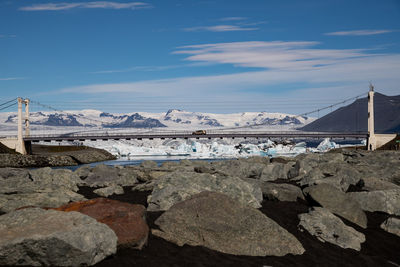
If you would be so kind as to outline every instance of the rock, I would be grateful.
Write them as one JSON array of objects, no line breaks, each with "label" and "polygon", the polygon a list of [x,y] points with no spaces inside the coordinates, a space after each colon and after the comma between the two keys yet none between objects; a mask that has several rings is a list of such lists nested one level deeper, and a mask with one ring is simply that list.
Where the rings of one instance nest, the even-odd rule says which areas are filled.
[{"label": "rock", "polygon": [[364,185],[362,188],[363,190],[372,191],[386,190],[395,189],[400,189],[400,186],[397,185],[388,181],[382,180],[378,178],[372,177],[367,177],[362,179],[364,184]]},{"label": "rock", "polygon": [[9,154],[0,154],[0,168],[5,167],[25,168],[32,167],[40,167],[51,166],[55,167],[60,166],[74,166],[79,165],[74,159],[67,155],[31,155]]},{"label": "rock", "polygon": [[298,187],[294,185],[288,184],[280,184],[268,182],[262,182],[260,186],[263,194],[264,198],[269,200],[288,201],[295,201],[299,198],[304,200],[304,197],[301,189]]},{"label": "rock", "polygon": [[193,196],[189,199],[176,204],[163,214],[156,220],[155,224],[159,226],[160,230],[153,229],[152,232],[155,235],[182,246],[186,244],[193,246],[202,246],[225,253],[236,255],[261,256],[271,255],[276,256],[283,256],[287,254],[293,254],[297,255],[301,254],[305,251],[300,242],[291,234],[256,209],[243,205],[237,201],[223,194],[214,192],[203,192]]},{"label": "rock", "polygon": [[365,235],[357,231],[353,228],[345,225],[342,221],[328,210],[324,208],[315,207],[308,212],[310,213],[299,214],[298,216],[300,220],[299,225],[309,232],[312,235],[317,237],[320,241],[325,242],[325,241],[334,244],[343,248],[350,248],[359,251],[361,250],[361,243],[365,242]]},{"label": "rock", "polygon": [[154,161],[149,160],[145,160],[141,162],[140,166],[146,169],[150,169],[157,168],[158,166],[158,164]]},{"label": "rock", "polygon": [[262,202],[262,194],[261,189],[255,190],[254,186],[236,177],[228,177],[221,175],[214,175],[206,173],[185,172],[177,171],[166,175],[155,181],[154,188],[151,195],[148,198],[148,210],[151,211],[167,210],[174,204],[187,199],[191,196],[199,193],[203,191],[212,191],[224,193],[241,202],[242,204],[257,208],[261,207],[260,203]]},{"label": "rock", "polygon": [[29,206],[42,207],[57,207],[68,203],[71,201],[78,201],[85,200],[84,196],[69,190],[61,189],[56,190],[49,189],[47,190],[43,190],[40,192],[29,193],[11,194],[0,194],[0,212],[6,213],[14,210],[18,208]]},{"label": "rock", "polygon": [[307,172],[299,182],[300,186],[310,186],[320,184],[329,184],[345,192],[347,191],[350,185],[355,185],[359,182],[361,178],[361,174],[354,168],[346,164],[340,163],[321,163],[315,168]]},{"label": "rock", "polygon": [[313,200],[323,207],[336,214],[364,228],[368,227],[367,226],[367,219],[366,215],[363,211],[358,203],[349,196],[343,192],[332,186],[328,184],[321,184],[315,186],[309,187],[304,189],[303,192]]},{"label": "rock", "polygon": [[89,175],[92,168],[89,166],[83,166],[79,168],[74,171],[76,175],[78,175],[79,178],[83,180],[87,178]]},{"label": "rock", "polygon": [[100,164],[93,168],[86,179],[82,182],[86,185],[92,187],[98,187],[117,186],[115,185],[124,186],[132,186],[138,183],[138,173],[140,172],[135,169],[131,168],[119,168],[103,165],[105,164]]},{"label": "rock", "polygon": [[149,229],[145,220],[145,214],[146,210],[144,206],[140,205],[127,203],[109,199],[101,198],[97,198],[86,201],[70,203],[70,204],[57,208],[56,210],[69,212],[76,211],[87,215],[97,220],[98,221],[107,225],[114,231],[118,238],[118,245],[132,247],[140,249],[147,243]]},{"label": "rock", "polygon": [[375,211],[379,211],[395,215],[400,215],[400,189],[392,189],[390,190],[382,190],[367,192],[353,192],[347,193],[353,200],[357,201],[363,210],[374,212]]},{"label": "rock", "polygon": [[121,195],[119,194],[124,194],[124,188],[118,185],[112,185],[104,188],[100,188],[93,191],[96,194],[103,197],[107,197],[114,194]]},{"label": "rock", "polygon": [[263,168],[260,178],[260,180],[265,181],[274,181],[280,179],[285,179],[289,178],[287,176],[290,168],[285,164],[281,163],[274,163],[268,165]]},{"label": "rock", "polygon": [[400,220],[399,218],[391,217],[384,221],[380,226],[383,229],[388,232],[396,235],[400,237]]},{"label": "rock", "polygon": [[49,167],[44,167],[46,168],[41,168],[29,171],[30,177],[34,184],[38,186],[41,189],[47,189],[51,188],[58,189],[61,187],[77,192],[78,190],[77,184],[82,184],[82,180],[78,176],[78,175],[70,170],[66,169],[52,169]]},{"label": "rock", "polygon": [[110,255],[116,253],[117,238],[114,232],[107,226],[88,216],[75,212],[71,213],[67,213],[51,210],[45,210],[38,208],[28,208],[13,212],[0,216],[0,265],[70,266],[93,265]]},{"label": "rock", "polygon": [[154,188],[154,181],[152,181],[150,182],[138,184],[131,188],[133,189],[130,190],[135,191],[152,191]]},{"label": "rock", "polygon": [[233,177],[233,176],[241,178],[260,178],[262,174],[263,170],[266,165],[261,163],[255,163],[251,161],[247,161],[243,159],[237,159],[233,160],[225,160],[221,161],[211,162],[210,167],[217,172]]}]

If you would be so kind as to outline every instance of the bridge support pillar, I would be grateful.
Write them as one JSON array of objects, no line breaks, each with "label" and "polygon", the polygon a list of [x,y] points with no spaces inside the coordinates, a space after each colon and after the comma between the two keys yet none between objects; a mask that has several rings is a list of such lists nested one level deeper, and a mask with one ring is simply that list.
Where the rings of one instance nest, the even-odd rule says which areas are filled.
[{"label": "bridge support pillar", "polygon": [[376,150],[376,138],[374,130],[374,87],[371,83],[370,86],[370,90],[368,93],[368,135],[367,150],[373,151]]},{"label": "bridge support pillar", "polygon": [[23,99],[19,97],[18,100],[18,125],[17,142],[15,148],[16,152],[26,155],[27,153],[25,148],[25,144],[23,138],[23,134],[22,115],[22,105],[24,101]]},{"label": "bridge support pillar", "polygon": [[25,136],[28,137],[30,136],[30,129],[29,112],[29,105],[30,101],[29,99],[25,99],[24,101],[25,105]]}]

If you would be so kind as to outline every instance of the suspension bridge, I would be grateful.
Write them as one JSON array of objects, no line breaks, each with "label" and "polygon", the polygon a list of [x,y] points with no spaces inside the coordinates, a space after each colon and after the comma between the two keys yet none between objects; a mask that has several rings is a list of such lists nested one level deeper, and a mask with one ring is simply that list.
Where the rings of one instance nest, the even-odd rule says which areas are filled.
[{"label": "suspension bridge", "polygon": [[[30,113],[29,108],[32,103],[57,112],[68,115],[68,112],[63,111],[48,105],[45,105],[33,100],[25,99],[19,97],[0,104],[0,111],[8,109],[16,104],[18,105],[18,127],[17,136],[0,137],[0,142],[9,147],[23,154],[29,153],[32,142],[71,141],[84,141],[88,140],[93,141],[121,140],[166,139],[208,139],[241,138],[245,139],[250,138],[289,138],[293,139],[306,138],[344,138],[353,139],[366,138],[368,142],[368,149],[373,150],[394,138],[395,137],[384,135],[378,135],[374,133],[373,99],[374,93],[372,84],[368,93],[368,132],[315,132],[291,131],[259,131],[253,129],[267,124],[261,123],[237,127],[223,128],[213,130],[209,130],[197,134],[190,131],[159,131],[155,130],[143,132],[130,130],[126,132],[108,130],[87,131],[51,134],[47,133],[35,134],[31,134],[29,117]],[[296,117],[302,117],[328,109],[330,109],[356,99],[365,95],[363,94],[315,110],[297,115]],[[104,121],[91,118],[83,118],[98,124],[104,124]],[[23,105],[25,105],[25,114],[23,114]]]}]

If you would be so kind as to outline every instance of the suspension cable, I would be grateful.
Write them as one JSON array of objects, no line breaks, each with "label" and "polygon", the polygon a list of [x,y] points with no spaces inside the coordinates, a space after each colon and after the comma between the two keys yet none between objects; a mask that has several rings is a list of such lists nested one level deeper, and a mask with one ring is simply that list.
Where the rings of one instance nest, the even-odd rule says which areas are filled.
[{"label": "suspension cable", "polygon": [[12,102],[18,99],[19,98],[15,98],[13,99],[8,101],[1,104],[0,103],[0,107],[7,104]]},{"label": "suspension cable", "polygon": [[18,103],[13,103],[9,105],[0,109],[0,111],[4,110],[17,104]]}]

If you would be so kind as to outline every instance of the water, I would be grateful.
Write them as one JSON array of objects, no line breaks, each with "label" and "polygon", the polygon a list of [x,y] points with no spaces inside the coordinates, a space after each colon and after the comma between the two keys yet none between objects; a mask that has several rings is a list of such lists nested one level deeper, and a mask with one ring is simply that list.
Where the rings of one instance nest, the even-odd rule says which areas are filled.
[{"label": "water", "polygon": [[199,158],[184,156],[156,156],[152,157],[150,156],[148,157],[129,157],[129,159],[125,157],[114,160],[105,161],[79,165],[75,166],[54,167],[54,169],[62,168],[65,169],[75,170],[83,166],[89,166],[93,167],[100,164],[104,164],[110,166],[120,166],[139,165],[146,160],[151,160],[156,162],[159,166],[165,162],[178,162],[184,159],[192,160],[207,161],[211,162],[212,161],[218,161],[231,159],[233,158]]},{"label": "water", "polygon": [[[143,161],[147,160],[151,160],[156,162],[159,166],[163,163],[168,161],[177,162],[184,159],[193,160],[216,161],[227,160],[233,158],[199,158],[195,156],[141,156],[137,157],[132,156],[128,157],[122,157],[118,159],[81,165],[75,166],[55,167],[58,168],[64,168],[72,170],[75,170],[80,167],[85,166],[89,166],[93,167],[100,164],[103,164],[111,166],[117,166],[140,165]],[[307,147],[316,148],[320,144],[323,139],[298,139],[292,140],[294,144],[295,143],[305,142]],[[332,139],[330,140],[340,145],[361,145],[363,140],[338,139]],[[282,155],[276,154],[277,158]]]}]

